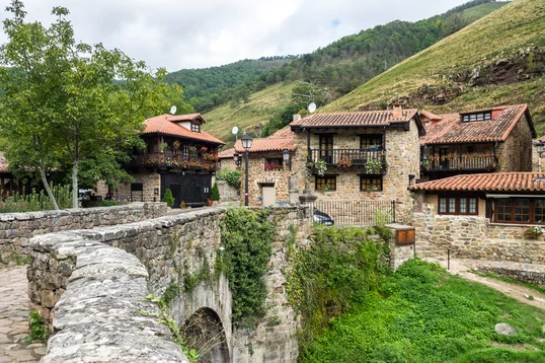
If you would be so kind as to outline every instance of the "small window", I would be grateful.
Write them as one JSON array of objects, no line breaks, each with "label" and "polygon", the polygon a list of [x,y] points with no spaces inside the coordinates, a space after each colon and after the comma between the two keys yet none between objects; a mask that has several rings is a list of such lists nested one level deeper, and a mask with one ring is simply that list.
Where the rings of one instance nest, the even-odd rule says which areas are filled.
[{"label": "small window", "polygon": [[447,198],[440,198],[439,201],[439,213],[441,214],[445,214],[447,211],[447,207],[446,209],[447,203]]},{"label": "small window", "polygon": [[383,182],[382,177],[372,176],[361,176],[360,183],[360,190],[364,192],[372,192],[383,191]]},{"label": "small window", "polygon": [[269,171],[282,170],[282,165],[283,159],[281,158],[275,158],[273,159],[266,159],[265,164],[265,171]]},{"label": "small window", "polygon": [[200,125],[201,124],[193,123],[191,125],[191,131],[193,132],[200,133]]},{"label": "small window", "polygon": [[371,134],[367,135],[361,135],[360,140],[360,149],[363,150],[369,150],[374,148],[381,149],[382,149],[383,145],[383,136],[380,134]]},{"label": "small window", "polygon": [[482,112],[470,114],[466,114],[462,116],[462,122],[476,122],[480,121],[491,120],[492,118],[492,112],[488,111],[486,112]]},{"label": "small window", "polygon": [[336,189],[336,176],[327,176],[321,177],[317,176],[316,179],[315,185],[315,189],[321,191],[335,191]]},{"label": "small window", "polygon": [[439,214],[462,215],[478,215],[478,198],[456,197],[439,197],[438,204],[438,208]]}]

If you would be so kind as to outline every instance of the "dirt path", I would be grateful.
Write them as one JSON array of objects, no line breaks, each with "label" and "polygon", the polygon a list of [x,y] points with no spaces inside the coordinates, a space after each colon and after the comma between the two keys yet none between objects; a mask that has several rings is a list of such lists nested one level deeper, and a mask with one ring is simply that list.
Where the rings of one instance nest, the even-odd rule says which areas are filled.
[{"label": "dirt path", "polygon": [[22,343],[23,339],[28,335],[29,327],[28,321],[29,299],[27,294],[28,284],[25,265],[20,267],[11,267],[0,270],[0,363],[38,362],[41,356],[45,355],[46,349],[44,344],[38,343],[31,344],[27,346]]},{"label": "dirt path", "polygon": [[[537,291],[520,285],[509,283],[489,277],[483,277],[471,272],[472,268],[480,261],[464,260],[460,260],[452,259],[450,265],[450,272],[472,282],[477,282],[497,290],[523,303],[537,307],[541,309],[545,310],[545,295]],[[425,259],[438,264],[445,268],[447,267],[447,262],[430,259]],[[530,295],[534,299],[529,299]]]}]

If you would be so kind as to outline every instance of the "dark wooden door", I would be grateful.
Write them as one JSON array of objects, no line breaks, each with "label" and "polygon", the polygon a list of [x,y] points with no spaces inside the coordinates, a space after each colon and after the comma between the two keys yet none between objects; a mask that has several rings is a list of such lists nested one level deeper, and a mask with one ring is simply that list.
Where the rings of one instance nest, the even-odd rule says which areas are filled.
[{"label": "dark wooden door", "polygon": [[320,159],[325,161],[330,164],[333,163],[333,135],[320,135],[319,141],[320,155]]},{"label": "dark wooden door", "polygon": [[207,200],[210,196],[211,182],[211,174],[188,174],[184,175],[180,174],[161,174],[161,188],[162,194],[161,199],[164,195],[164,191],[169,187],[175,199],[175,208],[179,207],[182,201],[189,206],[201,206],[205,205]]},{"label": "dark wooden door", "polygon": [[441,168],[441,169],[446,170],[450,169],[449,168],[449,161],[447,157],[449,150],[448,148],[441,148],[439,151],[439,156],[440,160],[439,160]]}]

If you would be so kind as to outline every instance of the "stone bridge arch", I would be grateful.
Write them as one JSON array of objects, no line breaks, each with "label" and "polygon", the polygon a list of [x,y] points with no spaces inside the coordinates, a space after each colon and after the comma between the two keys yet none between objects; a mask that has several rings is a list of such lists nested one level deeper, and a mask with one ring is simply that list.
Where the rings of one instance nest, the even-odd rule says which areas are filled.
[{"label": "stone bridge arch", "polygon": [[187,343],[191,347],[198,347],[198,353],[202,355],[200,362],[205,363],[231,363],[229,344],[226,338],[226,333],[219,315],[213,310],[207,307],[203,307],[191,315],[180,329]]}]

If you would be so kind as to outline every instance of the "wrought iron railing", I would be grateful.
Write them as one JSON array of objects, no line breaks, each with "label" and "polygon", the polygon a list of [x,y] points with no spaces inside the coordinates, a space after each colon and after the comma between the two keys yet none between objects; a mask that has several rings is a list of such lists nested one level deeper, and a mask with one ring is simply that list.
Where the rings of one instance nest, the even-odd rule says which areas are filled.
[{"label": "wrought iron railing", "polygon": [[309,157],[310,162],[325,161],[330,166],[334,166],[342,168],[359,167],[363,167],[364,171],[370,174],[380,174],[386,171],[387,167],[386,160],[386,155],[385,151],[356,149],[311,149]]},{"label": "wrought iron railing", "polygon": [[137,166],[166,167],[184,169],[194,169],[213,170],[217,170],[217,154],[197,153],[191,152],[187,153],[179,152],[180,153],[167,152],[162,153],[151,153],[138,155],[132,164]]},{"label": "wrought iron railing", "polygon": [[312,210],[312,217],[313,223],[329,226],[335,225],[338,226],[362,226],[366,227],[389,223],[396,223],[396,205],[395,201],[379,201],[361,200],[339,201],[332,201],[318,200],[308,205]]},{"label": "wrought iron railing", "polygon": [[426,171],[437,171],[444,170],[448,171],[457,170],[496,170],[498,161],[496,156],[464,155],[462,156],[442,157],[436,156],[432,156],[427,159],[422,161],[422,168]]}]

